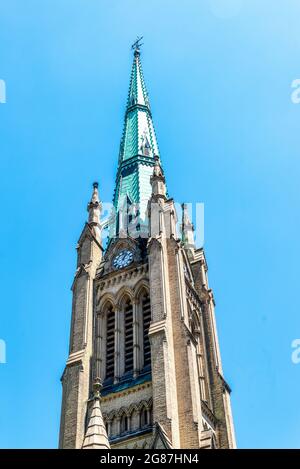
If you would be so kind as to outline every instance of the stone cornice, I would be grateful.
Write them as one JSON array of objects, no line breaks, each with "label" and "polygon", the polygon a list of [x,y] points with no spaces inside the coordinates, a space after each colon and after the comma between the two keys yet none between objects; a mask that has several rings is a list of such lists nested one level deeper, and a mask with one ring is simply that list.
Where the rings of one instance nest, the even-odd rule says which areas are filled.
[{"label": "stone cornice", "polygon": [[166,335],[166,322],[164,318],[163,320],[151,323],[150,326],[148,334],[149,336],[150,337],[156,334],[162,334]]},{"label": "stone cornice", "polygon": [[139,384],[136,385],[114,393],[113,392],[101,398],[103,403],[109,402],[115,399],[124,397],[124,396],[138,392],[144,389],[149,388],[152,386],[152,381],[147,381],[147,382]]},{"label": "stone cornice", "polygon": [[96,285],[101,291],[111,286],[117,285],[126,280],[140,276],[148,273],[148,263],[143,263],[145,264],[131,266],[126,269],[122,269],[121,271],[113,271],[106,274],[101,277],[96,277]]}]

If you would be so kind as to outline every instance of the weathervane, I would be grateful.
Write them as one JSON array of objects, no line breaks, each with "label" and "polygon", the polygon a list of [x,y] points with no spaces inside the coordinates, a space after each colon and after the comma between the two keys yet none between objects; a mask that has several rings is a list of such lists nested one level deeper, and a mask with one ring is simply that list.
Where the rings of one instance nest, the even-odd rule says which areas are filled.
[{"label": "weathervane", "polygon": [[139,42],[143,39],[143,36],[139,37],[137,37],[136,41],[133,43],[131,48],[135,50],[134,51],[135,53],[139,53],[140,52],[140,48],[143,44]]}]

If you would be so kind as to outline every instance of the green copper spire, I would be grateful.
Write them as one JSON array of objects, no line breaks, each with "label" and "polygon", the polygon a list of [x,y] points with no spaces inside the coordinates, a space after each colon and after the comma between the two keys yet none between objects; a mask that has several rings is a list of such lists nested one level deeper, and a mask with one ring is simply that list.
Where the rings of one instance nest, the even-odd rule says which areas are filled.
[{"label": "green copper spire", "polygon": [[144,220],[148,201],[151,195],[151,191],[150,178],[153,172],[153,167],[155,162],[154,157],[159,155],[159,151],[156,138],[148,95],[143,75],[140,57],[140,38],[133,44],[134,54],[125,117],[124,128],[120,146],[116,186],[114,197],[114,205],[117,213],[126,202],[139,204],[139,209],[140,217]]},{"label": "green copper spire", "polygon": [[152,120],[150,105],[147,91],[143,75],[140,57],[140,47],[137,41],[134,45],[134,57],[131,74],[129,90],[126,109],[124,130],[121,142],[120,149],[119,164],[131,158],[139,155],[144,156],[149,156],[153,157],[159,154],[159,152]]}]

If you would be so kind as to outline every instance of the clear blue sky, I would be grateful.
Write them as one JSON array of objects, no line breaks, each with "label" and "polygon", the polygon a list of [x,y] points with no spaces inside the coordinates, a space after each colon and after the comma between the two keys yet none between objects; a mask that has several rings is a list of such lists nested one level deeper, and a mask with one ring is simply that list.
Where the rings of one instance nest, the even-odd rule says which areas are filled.
[{"label": "clear blue sky", "polygon": [[205,202],[205,244],[211,286],[215,292],[217,317],[225,375],[232,388],[232,404],[239,447],[300,447],[300,411],[299,398],[300,366],[291,362],[291,341],[300,337],[299,259],[299,136],[300,106],[291,102],[291,82],[300,76],[300,3],[296,0],[202,0],[150,0],[2,0],[0,8],[0,78],[6,81],[7,103],[0,105],[0,211],[1,215],[0,250],[1,319],[0,336],[7,343],[7,364],[0,364],[0,447],[57,447],[61,393],[60,377],[67,357],[71,308],[71,287],[76,257],[75,246],[86,218],[86,207],[94,179],[99,180],[102,199],[111,201],[132,58],[130,45],[137,35],[144,35],[142,61],[170,195],[179,201]]}]

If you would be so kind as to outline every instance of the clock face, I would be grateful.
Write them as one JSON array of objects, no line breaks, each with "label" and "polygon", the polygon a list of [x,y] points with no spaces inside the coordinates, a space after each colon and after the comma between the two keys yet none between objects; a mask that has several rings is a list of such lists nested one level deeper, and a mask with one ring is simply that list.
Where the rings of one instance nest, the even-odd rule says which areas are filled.
[{"label": "clock face", "polygon": [[132,251],[125,249],[124,249],[117,254],[113,260],[113,267],[117,269],[121,269],[125,267],[126,267],[133,262],[133,255]]}]

